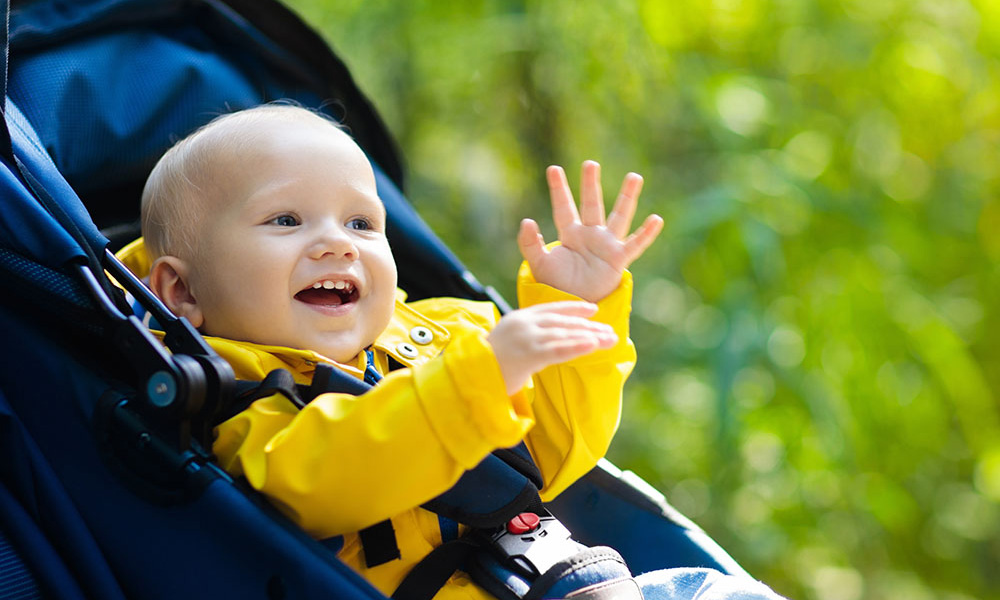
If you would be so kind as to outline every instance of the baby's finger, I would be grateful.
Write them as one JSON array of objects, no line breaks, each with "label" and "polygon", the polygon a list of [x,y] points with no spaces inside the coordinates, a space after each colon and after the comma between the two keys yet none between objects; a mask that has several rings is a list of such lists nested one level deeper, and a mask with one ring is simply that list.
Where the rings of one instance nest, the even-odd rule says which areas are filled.
[{"label": "baby's finger", "polygon": [[569,334],[550,340],[544,344],[545,352],[556,356],[560,361],[564,361],[588,354],[594,351],[612,347],[617,341],[617,337],[589,335],[574,335]]},{"label": "baby's finger", "polygon": [[663,219],[658,215],[654,214],[648,216],[640,227],[631,235],[625,241],[624,248],[628,263],[631,263],[640,257],[653,242],[662,230],[664,224]]},{"label": "baby's finger", "polygon": [[549,336],[594,335],[605,338],[613,338],[617,335],[610,325],[585,318],[551,314],[541,316],[535,325],[544,330],[544,334]]},{"label": "baby's finger", "polygon": [[604,348],[608,348],[613,346],[618,342],[618,337],[614,330],[609,327],[591,328],[571,328],[553,329],[552,331],[555,337],[553,339],[557,341],[562,340],[591,339],[595,341],[597,347]]},{"label": "baby's finger", "polygon": [[583,163],[581,171],[581,192],[580,215],[582,224],[586,226],[605,226],[605,210],[603,200],[603,194],[600,179],[600,166],[597,162],[589,160]]},{"label": "baby's finger", "polygon": [[544,239],[536,222],[531,219],[523,219],[520,228],[517,238],[518,245],[524,259],[531,265],[535,265],[546,253],[544,245]]},{"label": "baby's finger", "polygon": [[521,310],[534,313],[545,313],[587,318],[593,315],[597,312],[597,305],[584,301],[566,300],[535,305]]},{"label": "baby's finger", "polygon": [[643,184],[643,178],[635,173],[628,173],[624,179],[614,206],[607,219],[608,229],[619,239],[625,239],[629,233],[635,213],[638,200]]},{"label": "baby's finger", "polygon": [[554,340],[545,345],[545,353],[549,355],[553,360],[545,361],[550,363],[563,362],[585,355],[597,350],[601,347],[599,341],[595,338],[575,338]]},{"label": "baby's finger", "polygon": [[581,221],[564,171],[561,167],[553,165],[546,170],[547,181],[549,188],[552,206],[554,223],[561,239],[565,228]]}]

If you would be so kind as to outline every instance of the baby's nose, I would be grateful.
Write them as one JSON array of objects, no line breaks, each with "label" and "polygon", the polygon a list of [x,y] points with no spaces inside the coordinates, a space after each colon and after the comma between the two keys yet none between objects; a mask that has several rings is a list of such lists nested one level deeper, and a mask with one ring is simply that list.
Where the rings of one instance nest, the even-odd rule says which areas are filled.
[{"label": "baby's nose", "polygon": [[320,258],[331,255],[352,259],[358,258],[358,249],[352,238],[347,231],[340,227],[328,227],[321,232],[313,247],[311,254],[316,258]]}]

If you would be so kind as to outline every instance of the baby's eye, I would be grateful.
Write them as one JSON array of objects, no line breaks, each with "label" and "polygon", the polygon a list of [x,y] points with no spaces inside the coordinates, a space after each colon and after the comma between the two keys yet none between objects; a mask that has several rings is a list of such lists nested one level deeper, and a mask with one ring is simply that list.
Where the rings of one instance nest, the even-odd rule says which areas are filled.
[{"label": "baby's eye", "polygon": [[373,225],[369,219],[362,217],[357,217],[348,221],[346,225],[348,228],[358,230],[365,231],[373,229]]},{"label": "baby's eye", "polygon": [[278,216],[271,220],[271,223],[283,227],[294,227],[300,224],[298,219],[292,215],[287,214]]}]

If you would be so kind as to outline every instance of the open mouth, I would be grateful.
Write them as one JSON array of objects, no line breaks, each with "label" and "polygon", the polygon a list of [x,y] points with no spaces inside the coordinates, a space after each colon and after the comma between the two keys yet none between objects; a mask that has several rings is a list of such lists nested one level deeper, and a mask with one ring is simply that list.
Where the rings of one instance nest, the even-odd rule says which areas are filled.
[{"label": "open mouth", "polygon": [[337,306],[357,301],[359,296],[358,290],[353,283],[346,281],[325,280],[315,283],[310,287],[299,292],[295,295],[295,299],[309,304],[327,306]]}]

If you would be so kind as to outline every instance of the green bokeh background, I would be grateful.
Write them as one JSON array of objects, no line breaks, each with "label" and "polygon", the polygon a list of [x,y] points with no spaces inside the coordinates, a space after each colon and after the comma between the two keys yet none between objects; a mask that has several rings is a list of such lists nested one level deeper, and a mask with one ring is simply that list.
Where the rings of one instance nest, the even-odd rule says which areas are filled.
[{"label": "green bokeh background", "polygon": [[998,144],[1000,140],[1000,3],[981,0],[612,0],[430,1],[292,0],[290,4],[335,47],[385,118],[408,160],[408,195],[430,224],[483,281],[513,298],[513,274],[519,261],[514,238],[520,217],[533,216],[553,236],[542,171],[547,164],[564,164],[575,182],[583,159],[600,160],[609,197],[629,169],[646,176],[641,210],[659,212],[668,224],[660,240],[633,268],[637,281],[632,330],[641,359],[627,388],[624,419],[610,458],[647,479],[757,576],[790,597],[815,600],[1000,598],[1000,303],[1000,220]]}]

